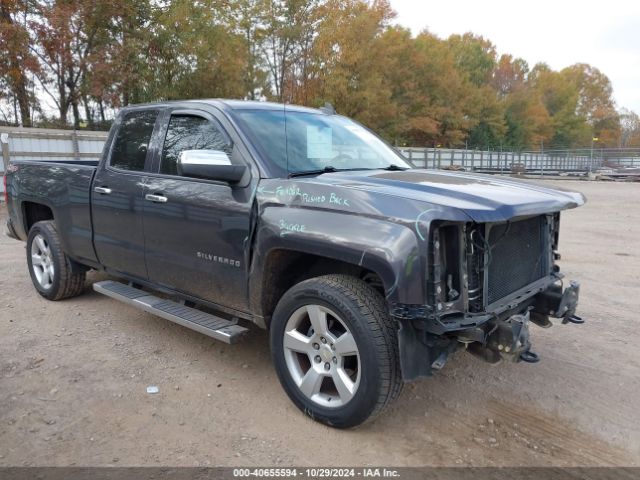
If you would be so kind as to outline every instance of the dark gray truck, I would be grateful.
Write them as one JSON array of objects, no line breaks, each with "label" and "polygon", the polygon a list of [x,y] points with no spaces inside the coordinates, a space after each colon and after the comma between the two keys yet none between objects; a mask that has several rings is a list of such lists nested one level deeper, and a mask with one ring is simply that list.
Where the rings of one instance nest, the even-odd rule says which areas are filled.
[{"label": "dark gray truck", "polygon": [[557,264],[560,211],[584,204],[583,195],[509,179],[465,173],[412,169],[405,159],[366,128],[332,111],[254,102],[210,100],[163,103],[129,107],[119,112],[98,163],[11,161],[6,176],[9,235],[27,242],[27,263],[34,286],[43,297],[56,301],[83,293],[88,269],[102,270],[119,280],[93,283],[97,291],[231,344],[242,336],[249,322],[269,330],[274,365],[281,383],[295,405],[315,419],[338,428],[357,425],[380,412],[399,395],[403,382],[425,377],[442,368],[451,352],[462,348],[493,364],[504,357],[529,363],[539,360],[531,350],[529,324],[550,327],[550,317],[577,324],[583,321],[575,314],[580,286],[574,281],[565,286]]}]

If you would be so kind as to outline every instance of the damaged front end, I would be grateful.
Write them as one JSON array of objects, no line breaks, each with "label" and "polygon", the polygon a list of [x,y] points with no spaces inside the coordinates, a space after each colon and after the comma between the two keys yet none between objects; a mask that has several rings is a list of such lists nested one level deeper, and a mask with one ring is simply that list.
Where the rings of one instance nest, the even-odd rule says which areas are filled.
[{"label": "damaged front end", "polygon": [[559,213],[527,217],[500,223],[442,223],[433,228],[430,236],[427,272],[427,303],[423,305],[392,305],[392,315],[399,323],[399,342],[401,363],[404,380],[412,380],[430,375],[443,367],[450,353],[461,347],[485,361],[496,363],[505,358],[515,361],[534,363],[540,359],[532,350],[529,328],[532,323],[543,328],[551,327],[551,318],[561,319],[562,323],[584,323],[576,314],[579,294],[579,284],[573,281],[565,288],[563,284],[563,277],[554,261],[560,257],[557,251],[559,224]]}]

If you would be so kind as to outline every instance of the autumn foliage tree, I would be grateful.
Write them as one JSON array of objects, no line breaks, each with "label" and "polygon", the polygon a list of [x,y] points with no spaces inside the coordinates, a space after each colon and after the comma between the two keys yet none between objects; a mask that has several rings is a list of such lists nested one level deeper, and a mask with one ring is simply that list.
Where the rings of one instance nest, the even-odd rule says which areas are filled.
[{"label": "autumn foliage tree", "polygon": [[95,128],[106,125],[116,109],[127,104],[183,98],[220,97],[268,100],[318,106],[330,101],[339,113],[351,116],[400,145],[536,150],[588,146],[596,136],[600,146],[635,145],[638,141],[637,114],[626,110],[618,112],[612,97],[612,86],[606,75],[593,66],[579,63],[556,72],[543,63],[530,67],[524,60],[499,52],[489,39],[468,32],[443,39],[425,30],[416,35],[393,23],[395,14],[387,0],[124,0],[2,0],[0,7],[0,109],[6,118],[29,126],[35,113],[40,123],[51,114],[51,103],[56,107],[56,124]]},{"label": "autumn foliage tree", "polygon": [[9,94],[16,110],[14,114],[17,118],[18,108],[21,122],[25,126],[31,126],[32,106],[30,73],[39,72],[39,64],[29,48],[29,32],[27,22],[27,18],[30,12],[30,4],[25,0],[1,0],[0,5],[0,93]]},{"label": "autumn foliage tree", "polygon": [[384,119],[392,117],[397,113],[391,97],[391,81],[380,67],[389,59],[383,39],[381,35],[394,15],[386,1],[373,2],[370,6],[358,0],[331,0],[319,9],[319,17],[323,19],[318,28],[311,54],[308,71],[310,79],[303,73],[301,80],[308,85],[311,95],[306,95],[305,88],[297,88],[293,101],[312,100],[313,103],[321,105],[327,101],[343,114],[356,118],[375,129],[382,129]]},{"label": "autumn foliage tree", "polygon": [[43,90],[48,94],[58,108],[60,121],[64,123],[71,108],[74,127],[78,127],[81,119],[80,106],[82,99],[81,86],[85,78],[91,56],[98,47],[97,41],[109,4],[84,0],[50,1],[45,0],[36,4],[37,15],[30,21],[34,42],[31,50],[40,60],[40,68],[37,76]]}]

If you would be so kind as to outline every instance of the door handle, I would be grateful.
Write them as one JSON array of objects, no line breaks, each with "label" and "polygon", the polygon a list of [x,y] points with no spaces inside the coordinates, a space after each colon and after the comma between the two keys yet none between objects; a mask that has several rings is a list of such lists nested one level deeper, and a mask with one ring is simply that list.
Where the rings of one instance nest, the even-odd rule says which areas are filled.
[{"label": "door handle", "polygon": [[94,190],[96,193],[103,194],[111,194],[112,192],[113,191],[109,188],[105,187],[95,187]]},{"label": "door handle", "polygon": [[146,200],[157,203],[166,203],[168,200],[168,198],[164,196],[155,194],[146,194],[145,197]]}]

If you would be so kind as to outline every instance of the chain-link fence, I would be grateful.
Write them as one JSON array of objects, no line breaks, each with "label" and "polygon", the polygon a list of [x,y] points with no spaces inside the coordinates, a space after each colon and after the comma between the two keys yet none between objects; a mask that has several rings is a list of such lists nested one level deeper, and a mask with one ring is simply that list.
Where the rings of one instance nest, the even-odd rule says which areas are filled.
[{"label": "chain-link fence", "polygon": [[627,149],[623,148],[609,149],[588,148],[565,150],[552,150],[541,152],[519,152],[433,148],[399,147],[400,152],[418,168],[437,169],[459,169],[477,171],[489,173],[507,173],[512,172],[541,174],[582,173],[604,169],[612,170],[634,168],[640,168],[640,149]]},{"label": "chain-link fence", "polygon": [[[606,170],[615,175],[637,168],[640,175],[640,148],[589,148],[565,150],[552,150],[541,152],[512,152],[492,150],[473,150],[457,149],[401,147],[399,151],[418,168],[439,169],[454,169],[492,173],[524,173],[545,175],[564,174],[584,174],[590,171]],[[0,142],[2,149],[2,156],[0,160],[0,176],[10,159],[22,159],[38,161],[55,160],[71,161],[90,160],[98,160],[108,132],[94,131],[80,131],[11,127],[0,127]],[[0,182],[0,193],[3,188]]]}]

